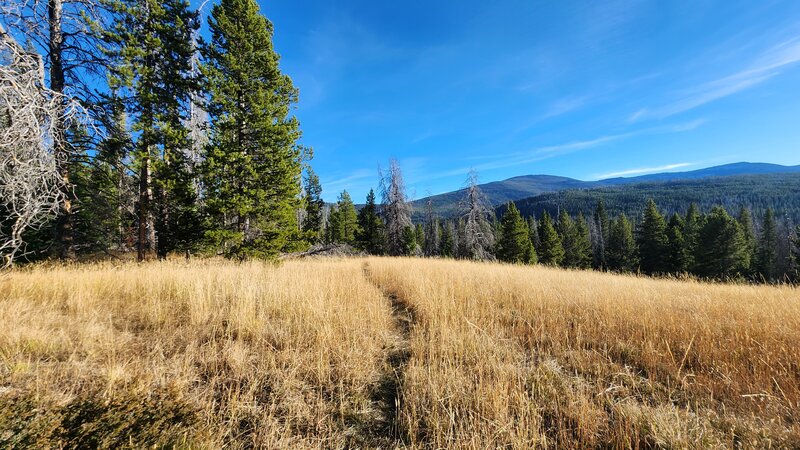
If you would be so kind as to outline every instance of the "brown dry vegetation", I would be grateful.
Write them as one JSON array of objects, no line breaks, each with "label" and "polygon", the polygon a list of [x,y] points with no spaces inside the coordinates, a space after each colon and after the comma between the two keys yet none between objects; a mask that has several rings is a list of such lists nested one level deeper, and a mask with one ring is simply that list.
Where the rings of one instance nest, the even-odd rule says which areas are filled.
[{"label": "brown dry vegetation", "polygon": [[800,448],[800,294],[796,288],[708,284],[530,267],[412,259],[371,258],[287,262],[280,266],[207,261],[35,268],[2,275],[0,288],[0,447],[27,447],[330,448],[399,447],[422,448],[709,448]]}]

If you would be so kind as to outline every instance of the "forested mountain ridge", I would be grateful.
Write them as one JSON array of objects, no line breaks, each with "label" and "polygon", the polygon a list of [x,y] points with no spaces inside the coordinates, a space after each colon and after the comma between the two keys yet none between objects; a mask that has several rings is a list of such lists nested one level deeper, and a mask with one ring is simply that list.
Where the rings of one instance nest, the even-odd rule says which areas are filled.
[{"label": "forested mountain ridge", "polygon": [[[509,201],[516,201],[555,192],[637,184],[645,182],[661,182],[687,180],[699,180],[713,178],[750,175],[800,173],[800,166],[786,166],[775,164],[740,162],[690,171],[661,173],[630,177],[619,177],[593,181],[584,181],[571,178],[549,175],[528,175],[515,177],[505,180],[487,183],[479,186],[486,197],[489,204],[496,206],[502,205]],[[464,196],[464,189],[422,198],[413,202],[415,220],[421,220],[429,200],[435,212],[443,217],[452,217],[457,214],[459,203]]]},{"label": "forested mountain ridge", "polygon": [[[732,212],[744,207],[751,209],[755,217],[760,217],[767,208],[773,208],[777,217],[784,217],[795,223],[800,222],[800,173],[773,173],[765,174],[704,178],[691,180],[658,181],[583,189],[576,189],[547,193],[519,200],[514,202],[523,216],[540,215],[544,210],[555,216],[561,208],[572,214],[583,213],[589,216],[599,200],[603,200],[610,215],[622,213],[634,218],[640,216],[647,199],[653,198],[665,214],[682,213],[692,203],[696,203],[701,210],[707,211],[717,204]],[[502,215],[506,206],[497,207],[497,214]]]}]

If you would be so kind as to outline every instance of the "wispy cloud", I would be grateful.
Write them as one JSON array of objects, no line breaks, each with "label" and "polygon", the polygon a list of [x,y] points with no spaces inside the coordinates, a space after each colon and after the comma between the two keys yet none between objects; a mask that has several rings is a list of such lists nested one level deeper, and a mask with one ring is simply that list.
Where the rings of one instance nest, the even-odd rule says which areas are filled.
[{"label": "wispy cloud", "polygon": [[800,37],[780,43],[766,51],[747,68],[732,74],[706,83],[678,94],[677,99],[670,103],[654,108],[642,108],[630,116],[629,121],[634,122],[646,119],[661,119],[691,110],[701,106],[737,93],[762,83],[781,73],[781,70],[800,62]]},{"label": "wispy cloud", "polygon": [[670,164],[657,167],[639,168],[607,173],[594,176],[593,179],[599,180],[600,179],[623,177],[635,175],[640,175],[668,171],[680,168],[683,168],[695,165],[695,163],[676,163],[674,164]]},{"label": "wispy cloud", "polygon": [[592,139],[569,142],[555,145],[540,147],[528,151],[499,155],[494,155],[492,161],[439,173],[435,176],[452,176],[465,174],[470,170],[484,171],[510,167],[520,166],[596,147],[637,136],[653,134],[663,134],[687,132],[696,129],[705,123],[705,119],[699,119],[690,122],[647,128],[639,130],[616,134],[603,136]]},{"label": "wispy cloud", "polygon": [[323,180],[322,186],[325,191],[326,197],[330,197],[335,193],[339,193],[340,190],[345,189],[355,184],[362,184],[356,182],[361,182],[368,178],[372,178],[377,179],[378,174],[377,169],[358,169],[346,175],[329,180]]}]

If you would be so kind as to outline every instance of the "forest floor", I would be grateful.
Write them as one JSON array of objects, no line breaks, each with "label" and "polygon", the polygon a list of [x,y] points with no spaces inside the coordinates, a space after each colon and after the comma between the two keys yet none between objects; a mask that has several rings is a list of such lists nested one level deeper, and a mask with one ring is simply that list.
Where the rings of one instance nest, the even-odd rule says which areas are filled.
[{"label": "forest floor", "polygon": [[533,267],[426,259],[422,258],[298,258],[277,264],[203,260],[31,267],[0,274],[0,448],[591,448],[800,448],[800,290],[790,287],[715,284]]}]

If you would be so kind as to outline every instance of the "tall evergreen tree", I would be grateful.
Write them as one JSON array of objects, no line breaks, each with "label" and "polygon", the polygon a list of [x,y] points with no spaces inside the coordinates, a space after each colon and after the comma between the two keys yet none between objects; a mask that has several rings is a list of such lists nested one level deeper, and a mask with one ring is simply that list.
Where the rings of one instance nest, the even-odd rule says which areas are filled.
[{"label": "tall evergreen tree", "polygon": [[672,215],[668,224],[667,234],[668,238],[668,271],[672,273],[682,274],[688,272],[690,259],[689,255],[690,251],[687,245],[684,233],[685,225],[683,218],[676,213]]},{"label": "tall evergreen tree", "polygon": [[457,245],[455,237],[455,233],[452,221],[448,221],[441,225],[441,236],[439,254],[444,257],[452,258],[456,256],[454,249]]},{"label": "tall evergreen tree", "polygon": [[426,206],[426,215],[424,229],[424,235],[423,252],[426,257],[435,256],[439,254],[441,237],[439,220],[434,211],[432,200],[429,199]]},{"label": "tall evergreen tree", "polygon": [[644,214],[642,223],[638,235],[639,259],[641,271],[648,274],[665,273],[669,271],[668,263],[668,240],[666,231],[667,225],[664,218],[659,211],[654,201],[649,198]]},{"label": "tall evergreen tree", "polygon": [[117,64],[113,73],[114,82],[126,87],[130,93],[127,103],[135,137],[133,157],[138,180],[137,221],[137,248],[139,261],[156,252],[161,256],[172,250],[187,249],[196,238],[191,234],[199,230],[199,218],[193,180],[189,172],[185,152],[191,144],[185,125],[190,97],[197,88],[196,80],[190,77],[194,50],[192,35],[198,24],[196,12],[190,11],[188,0],[123,0],[116,3],[118,18],[113,29],[107,36],[117,49],[114,54]]},{"label": "tall evergreen tree", "polygon": [[508,202],[506,206],[506,210],[500,222],[500,238],[498,242],[498,248],[497,255],[498,259],[505,262],[518,263],[531,263],[535,257],[535,252],[529,236],[528,224],[521,216],[518,210],[513,202]]},{"label": "tall evergreen tree", "polygon": [[297,144],[300,134],[298,121],[288,113],[297,100],[297,92],[290,78],[280,71],[278,54],[273,50],[273,24],[261,14],[256,0],[222,0],[212,10],[209,20],[211,41],[202,48],[206,63],[202,69],[209,93],[208,111],[211,122],[210,142],[205,155],[204,176],[207,209],[213,226],[208,235],[210,242],[228,255],[242,257],[272,257],[288,246],[297,229],[295,212],[299,194],[302,152]]},{"label": "tall evergreen tree", "polygon": [[606,248],[608,243],[610,232],[610,221],[603,201],[599,200],[596,206],[593,217],[594,230],[596,230],[593,242],[593,263],[594,267],[603,270],[606,266]]},{"label": "tall evergreen tree", "polygon": [[728,278],[742,275],[749,265],[746,241],[740,224],[726,212],[724,208],[717,206],[712,209],[705,221],[699,235],[699,244],[696,261],[696,271],[698,275],[710,278]]},{"label": "tall evergreen tree", "polygon": [[793,279],[796,281],[800,281],[800,224],[795,227],[790,240],[791,244],[791,257],[793,269]]},{"label": "tall evergreen tree", "polygon": [[[751,214],[749,209],[742,207],[739,212],[737,219],[742,229],[746,245],[746,249],[748,256],[748,261],[750,261],[750,266],[754,265],[755,259],[755,255],[757,242]],[[748,267],[745,272],[750,272],[751,267]]]},{"label": "tall evergreen tree", "polygon": [[575,222],[575,237],[576,237],[574,249],[575,255],[575,263],[574,267],[578,268],[587,269],[591,267],[593,254],[592,251],[590,231],[588,226],[588,222],[582,212],[579,212]]},{"label": "tall evergreen tree", "polygon": [[696,264],[696,255],[698,251],[699,237],[700,230],[703,225],[704,219],[700,212],[696,203],[691,203],[687,211],[684,221],[683,237],[687,251],[687,267],[690,272],[694,272]]},{"label": "tall evergreen tree", "polygon": [[609,225],[610,230],[608,243],[606,253],[608,268],[615,271],[626,272],[636,271],[638,267],[638,251],[633,234],[633,227],[626,215],[620,214],[617,219],[613,220]]},{"label": "tall evergreen tree", "polygon": [[778,278],[777,269],[777,245],[778,241],[777,230],[777,224],[772,209],[768,208],[764,217],[760,238],[758,242],[755,265],[755,270],[758,276],[767,281],[773,281]]},{"label": "tall evergreen tree", "polygon": [[546,265],[556,266],[562,264],[564,257],[564,249],[560,238],[552,222],[552,220],[548,212],[544,211],[542,217],[539,221],[539,228],[538,232],[541,242],[541,246],[538,252],[539,262]]},{"label": "tall evergreen tree", "polygon": [[349,194],[345,189],[340,195],[336,205],[332,211],[328,229],[327,241],[333,243],[341,243],[354,245],[356,241],[356,237],[360,232],[358,225],[357,215],[353,201]]},{"label": "tall evergreen tree", "polygon": [[304,195],[305,217],[302,226],[304,232],[311,243],[315,243],[319,241],[321,237],[322,221],[322,211],[325,203],[321,196],[322,194],[322,189],[319,178],[310,166],[306,168],[306,175],[304,179]]},{"label": "tall evergreen tree", "polygon": [[371,189],[366,199],[366,205],[358,212],[358,221],[359,227],[356,234],[356,246],[367,253],[375,255],[380,255],[384,253],[384,232],[383,223],[378,213],[374,191]]}]

